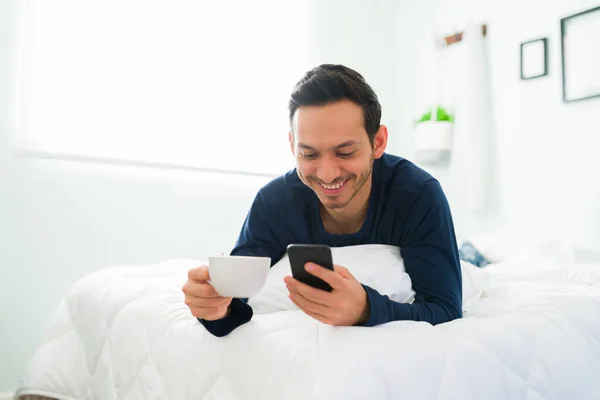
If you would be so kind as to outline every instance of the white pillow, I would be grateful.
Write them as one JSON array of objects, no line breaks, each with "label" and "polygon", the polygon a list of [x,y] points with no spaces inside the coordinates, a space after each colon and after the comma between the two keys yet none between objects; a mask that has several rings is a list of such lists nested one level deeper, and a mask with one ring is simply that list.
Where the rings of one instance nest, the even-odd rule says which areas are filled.
[{"label": "white pillow", "polygon": [[[413,301],[415,293],[412,288],[411,279],[405,270],[399,247],[386,245],[356,245],[358,246],[332,247],[332,256],[334,264],[346,267],[355,277],[358,281],[376,290],[383,295],[388,295],[392,300],[402,303],[409,303]],[[260,314],[297,309],[288,297],[288,291],[283,280],[285,276],[291,276],[291,268],[287,254],[271,268],[266,282],[262,290],[248,301],[256,314]],[[463,311],[467,311],[465,306],[470,306],[480,298],[482,292],[489,283],[489,275],[485,271],[465,263],[461,263],[463,278]]]}]

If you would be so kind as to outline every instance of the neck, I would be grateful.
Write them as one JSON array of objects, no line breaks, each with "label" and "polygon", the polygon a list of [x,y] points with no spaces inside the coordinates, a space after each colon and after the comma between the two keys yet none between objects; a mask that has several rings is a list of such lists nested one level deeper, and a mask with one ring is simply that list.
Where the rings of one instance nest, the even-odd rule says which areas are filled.
[{"label": "neck", "polygon": [[371,176],[347,206],[341,209],[328,209],[320,205],[320,213],[324,228],[328,233],[337,234],[352,234],[358,232],[364,223],[367,217],[372,178]]}]

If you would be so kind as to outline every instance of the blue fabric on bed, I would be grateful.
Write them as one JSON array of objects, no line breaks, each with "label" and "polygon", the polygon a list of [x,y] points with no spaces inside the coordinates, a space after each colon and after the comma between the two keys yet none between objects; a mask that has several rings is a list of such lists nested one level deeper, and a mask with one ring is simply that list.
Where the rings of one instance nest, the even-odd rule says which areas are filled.
[{"label": "blue fabric on bed", "polygon": [[462,244],[459,249],[460,259],[464,261],[474,265],[480,268],[484,267],[487,265],[491,264],[491,261],[486,258],[472,243],[467,241]]}]

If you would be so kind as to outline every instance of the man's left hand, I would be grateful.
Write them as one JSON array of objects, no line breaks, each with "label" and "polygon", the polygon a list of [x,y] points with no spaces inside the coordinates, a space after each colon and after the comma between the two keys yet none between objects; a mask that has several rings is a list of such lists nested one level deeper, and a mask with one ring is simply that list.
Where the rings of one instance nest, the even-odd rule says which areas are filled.
[{"label": "man's left hand", "polygon": [[341,326],[350,326],[366,322],[369,315],[369,308],[367,295],[363,287],[346,268],[335,265],[333,271],[312,263],[307,263],[305,267],[308,272],[328,283],[334,289],[330,292],[311,287],[289,276],[284,279],[290,293],[289,297],[294,304],[308,315],[326,324]]}]

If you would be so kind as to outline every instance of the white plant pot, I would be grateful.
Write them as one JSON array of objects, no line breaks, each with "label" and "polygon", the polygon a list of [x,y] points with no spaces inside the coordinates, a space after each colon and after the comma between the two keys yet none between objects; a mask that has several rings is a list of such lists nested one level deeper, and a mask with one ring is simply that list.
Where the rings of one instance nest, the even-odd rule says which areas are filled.
[{"label": "white plant pot", "polygon": [[428,121],[417,124],[415,130],[415,161],[426,164],[446,164],[450,158],[453,141],[453,124],[446,121]]}]

